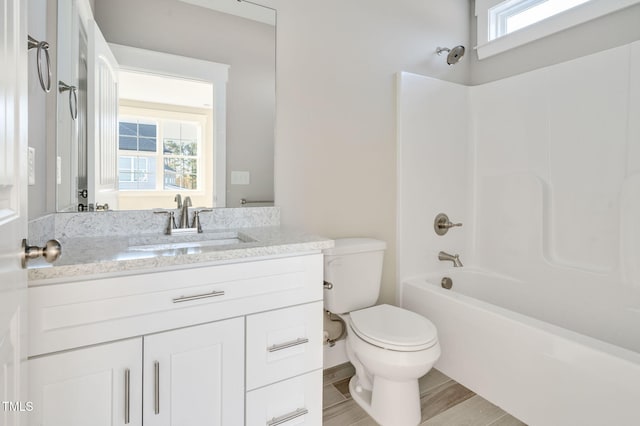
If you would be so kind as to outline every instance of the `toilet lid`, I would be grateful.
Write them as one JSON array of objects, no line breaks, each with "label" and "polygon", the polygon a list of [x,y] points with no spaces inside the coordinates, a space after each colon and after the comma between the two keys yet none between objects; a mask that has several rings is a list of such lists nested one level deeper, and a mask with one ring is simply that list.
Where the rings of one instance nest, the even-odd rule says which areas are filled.
[{"label": "toilet lid", "polygon": [[389,305],[379,305],[349,313],[352,330],[361,338],[371,344],[387,349],[401,351],[417,351],[429,348],[437,343],[437,331],[433,323],[423,316],[401,308]]}]

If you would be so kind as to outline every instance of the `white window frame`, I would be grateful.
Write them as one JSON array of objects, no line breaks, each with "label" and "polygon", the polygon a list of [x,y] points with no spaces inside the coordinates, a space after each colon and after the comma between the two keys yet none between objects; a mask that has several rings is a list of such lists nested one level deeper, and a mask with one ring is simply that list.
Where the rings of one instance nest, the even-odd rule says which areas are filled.
[{"label": "white window frame", "polygon": [[[566,29],[631,6],[640,3],[640,0],[592,0],[577,6],[521,29],[497,38],[490,40],[490,35],[495,33],[495,29],[491,28],[490,21],[490,9],[506,1],[504,0],[476,0],[475,9],[477,20],[477,44],[476,48],[479,60],[481,60],[506,51],[542,38]],[[510,0],[515,4],[520,2],[516,0]]]}]

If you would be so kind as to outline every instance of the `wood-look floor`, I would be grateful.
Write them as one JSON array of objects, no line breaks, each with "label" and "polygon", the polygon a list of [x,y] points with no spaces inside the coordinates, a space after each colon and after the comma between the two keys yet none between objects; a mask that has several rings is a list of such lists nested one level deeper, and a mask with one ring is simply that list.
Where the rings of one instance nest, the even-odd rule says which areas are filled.
[{"label": "wood-look floor", "polygon": [[[487,401],[435,369],[433,369],[419,381],[422,407],[422,417],[420,425],[439,426],[526,426],[526,425],[496,406]],[[348,387],[349,380],[354,373],[353,367],[349,363],[324,370],[323,407],[323,426],[373,426],[378,425],[351,398]]]}]

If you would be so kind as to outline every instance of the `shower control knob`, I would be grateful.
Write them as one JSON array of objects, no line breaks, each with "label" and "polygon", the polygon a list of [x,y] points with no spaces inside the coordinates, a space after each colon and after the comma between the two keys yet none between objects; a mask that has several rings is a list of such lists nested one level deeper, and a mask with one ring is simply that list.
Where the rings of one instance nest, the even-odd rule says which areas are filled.
[{"label": "shower control knob", "polygon": [[436,217],[434,221],[434,229],[437,235],[445,235],[451,227],[458,227],[462,226],[462,223],[452,223],[449,219],[447,215],[443,213],[439,213]]}]

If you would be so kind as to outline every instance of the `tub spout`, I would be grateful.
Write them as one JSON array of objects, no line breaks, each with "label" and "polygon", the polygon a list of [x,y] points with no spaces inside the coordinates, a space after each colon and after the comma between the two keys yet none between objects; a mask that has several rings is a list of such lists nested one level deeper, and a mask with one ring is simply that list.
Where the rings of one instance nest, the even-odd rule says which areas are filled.
[{"label": "tub spout", "polygon": [[452,261],[454,267],[462,267],[463,265],[459,258],[459,254],[452,255],[443,251],[440,251],[438,255],[438,259],[441,261]]}]

